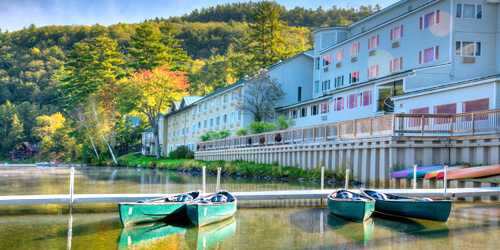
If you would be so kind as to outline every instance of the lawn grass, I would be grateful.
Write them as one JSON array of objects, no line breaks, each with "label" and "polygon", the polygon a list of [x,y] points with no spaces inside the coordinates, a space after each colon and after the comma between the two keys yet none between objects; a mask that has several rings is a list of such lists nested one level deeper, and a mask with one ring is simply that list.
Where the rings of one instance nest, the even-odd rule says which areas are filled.
[{"label": "lawn grass", "polygon": [[[235,161],[230,162],[222,161],[212,161],[208,162],[191,159],[162,159],[158,160],[154,157],[134,157],[135,152],[120,157],[118,160],[119,165],[131,167],[136,167],[156,169],[161,169],[177,171],[181,171],[187,169],[200,169],[205,166],[208,173],[216,173],[219,166],[222,172],[229,175],[235,175],[251,177],[261,177],[263,176],[281,178],[296,179],[303,178],[307,180],[319,180],[321,177],[321,168],[317,168],[308,170],[304,170],[297,167],[285,167],[274,164],[258,164],[253,162]],[[345,180],[345,169],[340,168],[337,171],[325,170],[325,179],[334,178],[338,180]],[[351,174],[350,178],[352,181],[355,177]]]}]

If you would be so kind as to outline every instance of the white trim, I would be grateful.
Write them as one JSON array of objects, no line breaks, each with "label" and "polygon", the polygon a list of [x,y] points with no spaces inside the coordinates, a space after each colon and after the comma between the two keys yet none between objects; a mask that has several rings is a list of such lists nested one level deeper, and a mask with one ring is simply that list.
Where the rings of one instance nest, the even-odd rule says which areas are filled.
[{"label": "white trim", "polygon": [[[433,93],[431,94],[442,92],[473,86],[478,85],[490,83],[496,83],[494,82],[500,80],[500,77],[494,77],[496,78],[487,79],[479,81],[475,81],[473,80],[469,83],[454,86],[444,87],[440,89],[430,89],[426,91],[423,91],[419,93],[410,94],[403,96],[395,96],[390,99],[394,100],[402,100],[406,99],[420,96],[425,95],[429,95],[428,91]],[[460,82],[456,82],[454,83],[450,83],[450,85],[455,84]]]}]

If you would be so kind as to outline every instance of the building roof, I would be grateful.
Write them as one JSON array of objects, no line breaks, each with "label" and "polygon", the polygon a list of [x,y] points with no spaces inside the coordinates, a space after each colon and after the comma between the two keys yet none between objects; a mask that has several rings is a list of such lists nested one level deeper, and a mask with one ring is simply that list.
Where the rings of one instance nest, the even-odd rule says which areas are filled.
[{"label": "building roof", "polygon": [[142,132],[144,133],[152,133],[153,132],[151,127],[148,127],[147,129]]},{"label": "building roof", "polygon": [[203,98],[204,97],[198,96],[184,96],[182,100],[181,106],[188,106],[197,101]]}]

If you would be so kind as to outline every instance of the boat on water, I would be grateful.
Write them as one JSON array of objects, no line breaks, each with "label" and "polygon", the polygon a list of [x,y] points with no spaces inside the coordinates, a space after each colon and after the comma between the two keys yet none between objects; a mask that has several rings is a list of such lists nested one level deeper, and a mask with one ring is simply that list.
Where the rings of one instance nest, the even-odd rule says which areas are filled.
[{"label": "boat on water", "polygon": [[328,196],[328,207],[331,212],[336,215],[353,220],[358,221],[363,221],[370,217],[373,212],[375,208],[375,200],[372,198],[363,194],[360,194],[343,189],[339,189]]},{"label": "boat on water", "polygon": [[200,227],[213,223],[221,221],[233,216],[236,211],[237,207],[237,199],[233,195],[228,192],[224,190],[221,190],[216,193],[201,197],[191,202],[186,205],[187,215],[191,221],[195,226]]},{"label": "boat on water", "polygon": [[[454,171],[447,173],[447,179],[450,180],[468,178],[477,178],[490,176],[495,175],[499,175],[500,173],[500,165],[494,165],[490,166],[487,166],[471,167]],[[440,179],[444,178],[444,172],[438,174],[436,178]]]},{"label": "boat on water", "polygon": [[[400,170],[392,172],[391,171],[390,177],[393,178],[407,178],[409,173],[414,171],[414,168],[407,168],[409,169]],[[417,171],[421,171],[422,170],[435,168],[440,167],[442,167],[442,165],[433,165],[435,166],[431,166],[417,167]]]},{"label": "boat on water", "polygon": [[199,198],[202,193],[201,189],[191,192],[165,197],[148,200],[142,200],[134,202],[122,202],[118,203],[120,219],[124,227],[125,227],[131,224],[138,224],[173,218],[186,215],[186,203]]},{"label": "boat on water", "polygon": [[452,201],[448,200],[434,200],[427,198],[420,199],[382,193],[374,190],[360,189],[360,192],[372,198],[376,201],[375,206],[375,212],[378,212],[393,215],[415,218],[423,219],[442,222],[446,222],[450,216]]},{"label": "boat on water", "polygon": [[[424,179],[432,179],[436,178],[439,173],[443,173],[444,175],[444,169],[439,169],[441,170],[432,171],[425,174]],[[469,168],[469,166],[467,165],[464,165],[460,166],[454,166],[448,167],[448,173],[452,171],[454,171],[462,169]]]}]

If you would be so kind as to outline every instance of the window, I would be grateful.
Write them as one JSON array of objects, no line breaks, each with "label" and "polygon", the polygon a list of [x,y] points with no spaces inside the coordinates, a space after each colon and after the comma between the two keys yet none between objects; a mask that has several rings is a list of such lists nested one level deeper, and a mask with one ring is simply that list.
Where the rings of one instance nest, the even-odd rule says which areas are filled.
[{"label": "window", "polygon": [[372,66],[368,68],[367,75],[368,79],[370,79],[378,76],[379,70],[379,66],[377,65],[373,66]]},{"label": "window", "polygon": [[327,65],[331,64],[331,55],[326,55],[328,56],[323,57],[323,66],[327,66]]},{"label": "window", "polygon": [[325,91],[330,89],[330,80],[325,80],[327,81],[322,82],[322,91]]},{"label": "window", "polygon": [[223,104],[226,104],[228,101],[228,97],[226,93],[223,97]]},{"label": "window", "polygon": [[171,132],[168,132],[168,137],[171,137]]},{"label": "window", "polygon": [[230,93],[230,100],[231,102],[235,101],[235,96],[236,98],[235,93],[234,91]]},{"label": "window", "polygon": [[337,88],[340,87],[344,85],[344,76],[339,76],[334,79],[335,80],[334,84],[336,89]]},{"label": "window", "polygon": [[301,97],[302,93],[301,89],[302,91],[302,87],[298,87],[298,102],[301,102]]},{"label": "window", "polygon": [[[456,114],[457,103],[452,103],[451,104],[447,104],[434,106],[434,114]],[[435,124],[449,124],[450,122],[450,118],[436,118],[435,120]]]},{"label": "window", "polygon": [[478,19],[482,19],[482,5],[468,4],[457,4],[456,18],[461,18]]},{"label": "window", "polygon": [[198,112],[199,114],[202,110],[202,106],[201,105],[202,104],[198,105]]},{"label": "window", "polygon": [[186,135],[190,134],[189,133],[189,127],[186,127]]},{"label": "window", "polygon": [[395,72],[401,70],[403,67],[403,58],[401,57],[402,58],[397,58],[393,60],[390,61],[390,72]]},{"label": "window", "polygon": [[230,116],[229,121],[230,123],[234,123],[235,121],[235,112],[231,112],[229,118]]},{"label": "window", "polygon": [[300,117],[307,117],[307,108],[301,108],[300,111]]},{"label": "window", "polygon": [[220,116],[217,116],[215,119],[215,126],[219,126],[220,124]]},{"label": "window", "polygon": [[319,81],[315,81],[314,88],[314,92],[315,94],[319,93]]},{"label": "window", "polygon": [[344,109],[344,98],[342,97],[338,97],[334,99],[334,111],[340,111]]},{"label": "window", "polygon": [[220,97],[216,98],[216,99],[215,103],[216,107],[220,106]]},{"label": "window", "polygon": [[365,91],[361,92],[361,106],[368,106],[372,104],[372,90],[367,90],[369,91]]},{"label": "window", "polygon": [[203,128],[206,129],[207,127],[207,122],[206,118],[203,122]]},{"label": "window", "polygon": [[472,42],[460,41],[456,41],[456,48],[455,55],[470,56],[481,56],[481,42]]},{"label": "window", "polygon": [[435,60],[439,59],[439,46],[435,46],[437,47],[432,47],[419,52],[419,64],[431,62]]},{"label": "window", "polygon": [[242,93],[241,95],[242,89],[238,89],[237,91],[236,89],[236,99],[239,99],[237,100],[241,99],[241,97]]},{"label": "window", "polygon": [[424,30],[422,29],[428,28],[435,25],[439,23],[440,19],[440,12],[441,11],[437,10],[430,13],[420,17],[419,26],[419,30]]},{"label": "window", "polygon": [[237,113],[237,121],[241,121],[241,110],[239,110],[235,113]]},{"label": "window", "polygon": [[210,118],[209,121],[209,128],[212,128],[213,126],[213,118]]},{"label": "window", "polygon": [[324,102],[326,103],[322,103],[321,106],[321,112],[322,114],[326,114],[329,113],[329,102]]},{"label": "window", "polygon": [[390,41],[396,40],[402,37],[403,37],[403,25],[400,25],[390,30]]},{"label": "window", "polygon": [[352,109],[357,107],[357,94],[352,94],[348,96],[348,109]]},{"label": "window", "polygon": [[483,98],[485,99],[480,99],[476,100],[466,101],[462,103],[462,112],[472,112],[477,111],[488,110],[489,108],[489,98]]},{"label": "window", "polygon": [[359,82],[359,71],[355,71],[357,72],[353,72],[349,74],[349,82],[350,84],[353,83]]},{"label": "window", "polygon": [[292,110],[291,113],[291,118],[296,119],[298,116],[298,111],[296,110]]},{"label": "window", "polygon": [[224,126],[227,122],[227,114],[223,114],[222,117],[222,123]]},{"label": "window", "polygon": [[360,42],[356,43],[350,46],[350,56],[354,56],[360,53],[360,43],[358,43]]},{"label": "window", "polygon": [[320,68],[320,58],[318,57],[316,58],[315,59],[315,70],[319,70]]},{"label": "window", "polygon": [[199,121],[198,124],[197,128],[199,129],[197,130],[201,129],[201,121]]},{"label": "window", "polygon": [[192,133],[194,134],[196,131],[196,124],[193,124],[192,127]]},{"label": "window", "polygon": [[205,102],[204,105],[204,111],[208,110],[207,109],[207,102]]},{"label": "window", "polygon": [[[412,127],[418,127],[422,126],[422,122],[421,124],[422,118],[417,117],[415,118],[410,118],[409,121],[409,126]],[[429,114],[429,107],[424,107],[426,108],[422,108],[412,109],[410,110],[410,114]],[[429,122],[429,120],[428,118],[424,118],[424,126],[427,126]]]},{"label": "window", "polygon": [[319,114],[319,105],[315,105],[311,106],[311,116],[314,116]]},{"label": "window", "polygon": [[195,115],[196,113],[196,108],[193,108],[192,111],[192,115]]},{"label": "window", "polygon": [[214,107],[214,101],[212,101],[214,100],[210,101],[210,109],[213,109]]},{"label": "window", "polygon": [[336,62],[344,59],[344,49],[340,49],[342,50],[337,51],[335,55],[335,60]]},{"label": "window", "polygon": [[377,36],[374,36],[368,39],[368,49],[371,49],[376,47],[379,46],[379,35],[375,35]]}]

